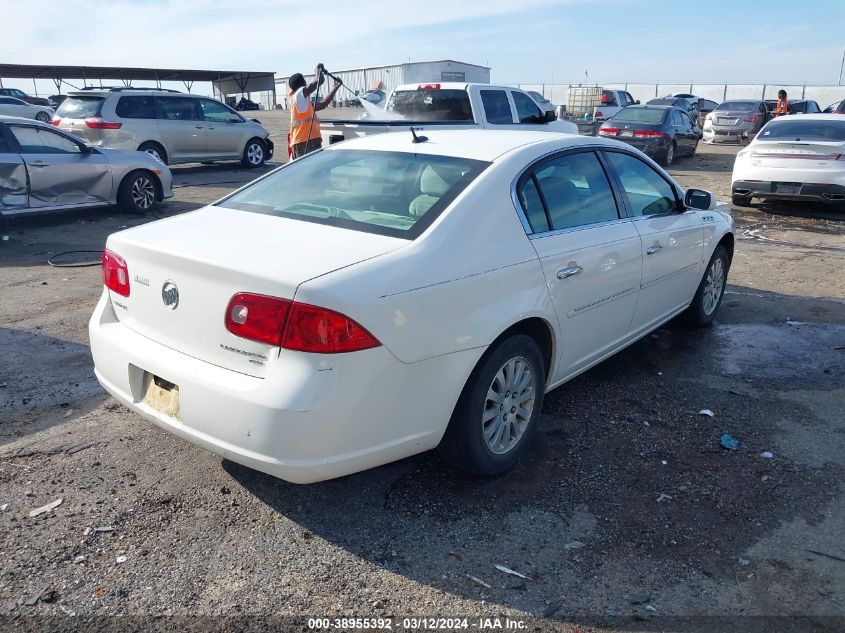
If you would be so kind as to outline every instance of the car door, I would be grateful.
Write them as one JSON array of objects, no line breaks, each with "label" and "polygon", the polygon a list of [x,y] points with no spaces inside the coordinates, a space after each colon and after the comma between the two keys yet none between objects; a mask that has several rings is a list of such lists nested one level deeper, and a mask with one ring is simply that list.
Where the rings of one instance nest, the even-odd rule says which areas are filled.
[{"label": "car door", "polygon": [[510,91],[510,95],[513,102],[518,124],[514,127],[518,129],[538,131],[543,129],[542,126],[546,123],[545,116],[536,102],[523,92],[517,91]]},{"label": "car door", "polygon": [[676,151],[678,156],[683,156],[688,154],[690,150],[689,145],[689,131],[685,128],[680,110],[674,108],[670,110],[670,123],[672,130],[672,135],[676,144]]},{"label": "car door", "polygon": [[95,150],[90,150],[68,136],[41,125],[9,124],[8,129],[16,141],[18,150],[25,164],[29,181],[28,206],[33,209],[48,207],[73,206],[107,202],[111,201],[112,179],[110,165],[103,155]]},{"label": "car door", "polygon": [[159,115],[158,124],[160,132],[168,147],[170,162],[186,162],[202,160],[206,158],[206,123],[203,118],[196,98],[177,96],[158,96]]},{"label": "car door", "polygon": [[12,145],[14,139],[8,137],[4,125],[0,123],[0,212],[10,213],[26,209],[28,204],[28,183],[26,167],[22,157]]},{"label": "car door", "polygon": [[14,97],[0,97],[0,115],[12,116],[26,118],[34,118],[37,108],[34,106]]},{"label": "car door", "polygon": [[241,157],[248,139],[244,137],[244,118],[221,103],[210,99],[199,99],[199,104],[206,126],[206,152],[208,157],[233,159]]},{"label": "car door", "polygon": [[612,169],[624,199],[628,214],[641,238],[642,258],[642,281],[632,327],[634,333],[652,328],[657,323],[667,319],[689,304],[697,289],[700,279],[704,237],[702,221],[697,211],[684,208],[674,187],[666,177],[654,167],[640,158],[625,152],[605,150],[604,154]]},{"label": "car door", "polygon": [[543,160],[524,173],[517,182],[516,197],[544,272],[549,293],[556,310],[561,332],[557,370],[549,382],[556,382],[585,368],[621,345],[625,341],[636,304],[640,284],[642,252],[639,236],[631,220],[622,216],[601,160],[595,151],[587,149],[566,152]]}]

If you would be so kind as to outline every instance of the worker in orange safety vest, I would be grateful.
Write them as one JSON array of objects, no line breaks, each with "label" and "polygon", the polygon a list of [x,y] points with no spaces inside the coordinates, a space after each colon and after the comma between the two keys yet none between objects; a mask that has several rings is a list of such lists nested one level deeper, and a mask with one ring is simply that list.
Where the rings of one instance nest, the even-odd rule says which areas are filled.
[{"label": "worker in orange safety vest", "polygon": [[289,141],[290,156],[293,160],[321,147],[322,143],[319,119],[315,112],[325,109],[331,102],[342,84],[341,80],[335,79],[334,86],[324,101],[314,104],[309,97],[317,90],[325,79],[323,63],[317,65],[315,72],[315,81],[307,85],[303,75],[299,73],[292,75],[289,80],[289,99],[291,114]]},{"label": "worker in orange safety vest", "polygon": [[777,103],[774,111],[772,115],[776,117],[779,116],[789,114],[789,105],[787,97],[787,94],[785,90],[779,90]]}]

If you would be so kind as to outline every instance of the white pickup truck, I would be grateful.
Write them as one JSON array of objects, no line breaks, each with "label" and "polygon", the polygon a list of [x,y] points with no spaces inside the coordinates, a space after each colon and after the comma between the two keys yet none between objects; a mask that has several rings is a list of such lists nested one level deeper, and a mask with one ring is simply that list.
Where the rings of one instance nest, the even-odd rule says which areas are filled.
[{"label": "white pickup truck", "polygon": [[433,83],[401,85],[395,88],[388,97],[383,112],[370,107],[362,119],[340,120],[322,119],[321,126],[324,146],[351,138],[373,134],[393,132],[407,132],[410,126],[416,130],[477,128],[490,129],[541,130],[556,133],[578,134],[578,128],[574,123],[557,119],[554,112],[544,113],[530,96],[522,90],[512,87],[455,82],[451,83]]}]

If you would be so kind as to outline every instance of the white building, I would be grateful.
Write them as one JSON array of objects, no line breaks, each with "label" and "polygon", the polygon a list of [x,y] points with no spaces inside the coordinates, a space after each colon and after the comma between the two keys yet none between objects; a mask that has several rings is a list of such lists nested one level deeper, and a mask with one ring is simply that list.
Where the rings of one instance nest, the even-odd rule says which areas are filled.
[{"label": "white building", "polygon": [[[335,105],[344,106],[352,97],[352,93],[361,94],[371,90],[380,90],[388,94],[395,86],[411,83],[426,83],[451,81],[473,83],[490,83],[490,67],[449,60],[440,61],[412,62],[394,65],[343,70],[327,69],[333,74],[339,77],[352,92],[351,93],[342,87],[335,97]],[[277,101],[281,107],[287,107],[286,98],[289,91],[287,86],[289,76],[281,77],[275,78]],[[328,86],[333,85],[330,81],[321,87],[321,93],[326,94]],[[313,75],[305,75],[307,81],[313,81]],[[303,74],[314,69],[302,69]]]}]

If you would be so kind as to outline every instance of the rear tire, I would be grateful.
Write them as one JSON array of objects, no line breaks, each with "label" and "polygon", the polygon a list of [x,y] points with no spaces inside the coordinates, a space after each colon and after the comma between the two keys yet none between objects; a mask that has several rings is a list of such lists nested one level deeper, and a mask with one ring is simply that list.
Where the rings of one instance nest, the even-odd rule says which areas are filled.
[{"label": "rear tire", "polygon": [[143,143],[138,147],[138,151],[146,152],[156,157],[166,165],[168,162],[168,157],[166,152],[162,146],[155,142],[149,141]]},{"label": "rear tire", "polygon": [[117,200],[122,207],[131,213],[144,214],[151,210],[157,200],[158,189],[155,177],[152,173],[143,170],[139,170],[130,173],[123,179],[118,190]]},{"label": "rear tire", "polygon": [[752,200],[752,196],[743,195],[739,194],[732,194],[731,201],[734,206],[738,206],[747,207],[751,205]]},{"label": "rear tire", "polygon": [[257,168],[261,167],[265,164],[267,152],[266,147],[263,141],[257,138],[253,138],[248,141],[243,151],[242,162],[243,166],[249,168]]},{"label": "rear tire", "polygon": [[726,248],[719,243],[713,253],[691,304],[684,314],[684,321],[695,327],[706,327],[711,325],[720,306],[724,294],[730,262]]},{"label": "rear tire", "polygon": [[51,122],[52,118],[49,113],[43,111],[39,111],[36,115],[35,119],[40,122],[47,123]]},{"label": "rear tire", "polygon": [[488,350],[472,372],[461,394],[438,450],[445,461],[462,470],[475,475],[494,476],[505,472],[514,466],[528,447],[535,432],[543,401],[546,383],[545,366],[540,348],[534,339],[524,334],[515,334]]}]

